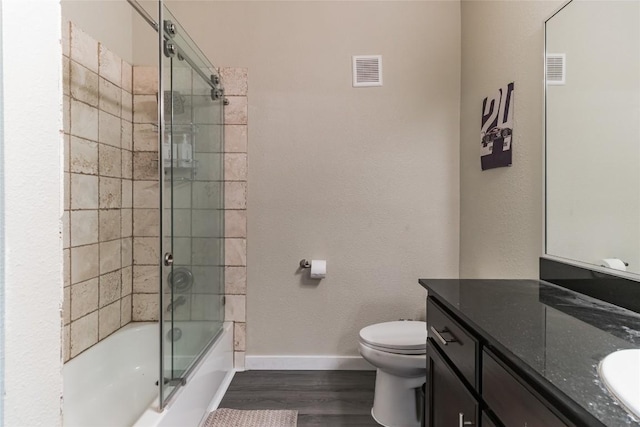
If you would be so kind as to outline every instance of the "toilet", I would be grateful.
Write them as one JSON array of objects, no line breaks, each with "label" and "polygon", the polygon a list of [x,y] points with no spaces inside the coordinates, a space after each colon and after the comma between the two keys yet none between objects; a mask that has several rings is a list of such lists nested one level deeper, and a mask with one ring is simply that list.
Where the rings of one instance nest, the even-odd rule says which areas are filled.
[{"label": "toilet", "polygon": [[393,321],[371,325],[361,329],[359,336],[359,351],[363,358],[377,368],[376,377],[374,403],[371,413],[377,423],[387,427],[420,427],[420,414],[418,414],[417,394],[416,390],[426,382],[426,343],[427,337],[426,322],[420,321]]}]

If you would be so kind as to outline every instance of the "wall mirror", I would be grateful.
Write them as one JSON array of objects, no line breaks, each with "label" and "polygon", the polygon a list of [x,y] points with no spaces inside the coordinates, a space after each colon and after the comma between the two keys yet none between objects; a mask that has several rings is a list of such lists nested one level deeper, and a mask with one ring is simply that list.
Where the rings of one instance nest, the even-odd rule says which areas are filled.
[{"label": "wall mirror", "polygon": [[546,211],[546,255],[598,266],[640,274],[640,0],[611,1],[572,0],[545,22],[546,75],[545,81]]}]

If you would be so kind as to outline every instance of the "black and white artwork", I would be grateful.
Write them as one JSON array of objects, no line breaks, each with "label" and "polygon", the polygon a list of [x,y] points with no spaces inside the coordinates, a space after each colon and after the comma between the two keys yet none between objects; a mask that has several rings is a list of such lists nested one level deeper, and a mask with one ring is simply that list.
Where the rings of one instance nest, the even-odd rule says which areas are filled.
[{"label": "black and white artwork", "polygon": [[495,97],[487,97],[483,100],[482,111],[481,140],[481,164],[482,170],[492,169],[500,167],[511,166],[512,162],[513,109],[514,101],[514,81],[504,87],[500,88]]}]

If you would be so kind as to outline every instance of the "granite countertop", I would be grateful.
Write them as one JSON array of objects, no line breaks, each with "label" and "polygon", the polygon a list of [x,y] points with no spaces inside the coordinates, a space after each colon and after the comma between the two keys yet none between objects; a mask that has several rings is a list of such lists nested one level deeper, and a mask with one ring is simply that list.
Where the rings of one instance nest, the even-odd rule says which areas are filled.
[{"label": "granite countertop", "polygon": [[607,426],[640,426],[640,421],[629,414],[620,406],[602,384],[597,371],[598,363],[609,354],[620,349],[640,348],[640,314],[616,306],[543,281],[535,280],[420,279],[419,283],[428,290],[430,296],[434,296],[480,334],[488,347],[496,350],[533,381],[537,387],[558,398],[579,415],[584,414],[584,425],[598,425],[598,421]]}]

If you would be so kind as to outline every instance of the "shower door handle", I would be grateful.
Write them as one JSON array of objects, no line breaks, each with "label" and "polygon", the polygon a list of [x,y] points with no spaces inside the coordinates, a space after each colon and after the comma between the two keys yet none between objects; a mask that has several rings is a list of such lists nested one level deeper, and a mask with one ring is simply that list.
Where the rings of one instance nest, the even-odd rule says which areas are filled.
[{"label": "shower door handle", "polygon": [[168,252],[164,254],[164,265],[167,266],[172,266],[173,264],[173,257],[172,253]]}]

